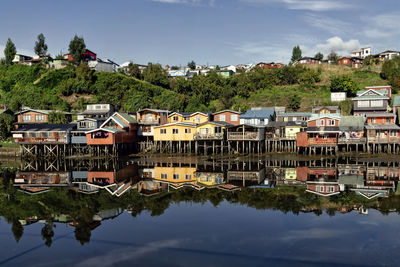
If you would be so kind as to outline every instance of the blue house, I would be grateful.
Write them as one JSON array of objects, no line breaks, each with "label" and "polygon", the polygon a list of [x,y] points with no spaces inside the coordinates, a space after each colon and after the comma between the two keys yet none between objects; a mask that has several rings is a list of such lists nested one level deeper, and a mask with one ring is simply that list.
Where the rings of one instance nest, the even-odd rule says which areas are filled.
[{"label": "blue house", "polygon": [[259,109],[253,109],[246,111],[246,113],[240,115],[240,124],[254,125],[258,126],[262,125],[266,125],[271,121],[275,120],[275,109],[273,108],[263,108]]}]

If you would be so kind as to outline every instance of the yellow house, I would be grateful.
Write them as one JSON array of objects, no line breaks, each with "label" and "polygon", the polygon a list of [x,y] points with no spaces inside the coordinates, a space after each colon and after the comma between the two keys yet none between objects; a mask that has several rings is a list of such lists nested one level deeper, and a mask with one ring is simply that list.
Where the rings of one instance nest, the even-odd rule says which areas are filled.
[{"label": "yellow house", "polygon": [[180,122],[191,123],[200,124],[209,121],[209,114],[208,114],[201,112],[174,112],[168,116],[168,123],[175,123]]},{"label": "yellow house", "polygon": [[220,122],[208,121],[197,125],[195,139],[198,140],[220,140],[224,139],[224,134],[227,126],[231,125],[231,124],[224,122]]},{"label": "yellow house", "polygon": [[167,182],[172,183],[191,183],[196,182],[196,179],[194,174],[197,168],[193,167],[155,167],[154,169],[155,179],[159,181]]},{"label": "yellow house", "polygon": [[169,123],[171,124],[167,124],[159,126],[155,126],[154,129],[154,141],[192,141],[194,140],[194,136],[196,132],[196,125],[192,123]]},{"label": "yellow house", "polygon": [[211,187],[223,184],[224,182],[223,173],[203,172],[196,172],[195,174],[198,183],[208,187]]},{"label": "yellow house", "polygon": [[285,128],[285,137],[288,138],[292,139],[296,139],[297,135],[297,133],[301,131],[302,127],[303,129],[304,127],[300,125],[287,125]]}]

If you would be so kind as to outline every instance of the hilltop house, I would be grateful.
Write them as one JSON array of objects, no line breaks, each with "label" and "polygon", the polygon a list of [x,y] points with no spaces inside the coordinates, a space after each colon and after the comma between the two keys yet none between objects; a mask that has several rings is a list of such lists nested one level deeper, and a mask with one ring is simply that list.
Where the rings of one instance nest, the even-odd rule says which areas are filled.
[{"label": "hilltop house", "polygon": [[363,48],[362,48],[358,50],[356,50],[351,52],[351,57],[354,57],[364,59],[366,57],[371,55],[371,47],[365,47]]},{"label": "hilltop house", "polygon": [[321,64],[322,62],[318,59],[311,57],[304,57],[300,58],[296,63],[295,61],[295,65],[299,64],[300,65],[304,65],[317,64]]},{"label": "hilltop house", "polygon": [[373,89],[369,89],[367,90],[358,92],[357,97],[353,98],[353,111],[354,115],[365,115],[366,113],[377,112],[387,112],[389,105],[389,97],[380,92]]},{"label": "hilltop house", "polygon": [[92,60],[88,61],[88,67],[97,72],[116,72],[119,66],[118,64],[108,59],[107,60],[103,60],[99,58],[95,59],[97,60]]},{"label": "hilltop house", "polygon": [[[97,58],[97,54],[87,49],[86,49],[85,53],[83,55],[83,60],[85,61],[89,61],[96,60]],[[69,54],[65,54],[64,53],[63,58],[69,61],[73,61],[74,60],[71,55],[71,54],[67,53]]]}]

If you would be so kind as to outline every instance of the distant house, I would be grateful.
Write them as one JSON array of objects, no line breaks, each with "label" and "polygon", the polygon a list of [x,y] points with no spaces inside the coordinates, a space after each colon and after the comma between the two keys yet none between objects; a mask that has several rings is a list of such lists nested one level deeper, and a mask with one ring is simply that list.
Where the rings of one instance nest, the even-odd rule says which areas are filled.
[{"label": "distant house", "polygon": [[50,61],[49,60],[48,67],[48,68],[53,69],[61,69],[67,66],[68,64],[68,60],[66,59],[54,59]]},{"label": "distant house", "polygon": [[273,69],[282,67],[283,65],[282,63],[278,63],[272,62],[268,63],[264,62],[260,62],[254,66],[259,68],[266,69]]},{"label": "distant house", "polygon": [[33,58],[33,57],[25,55],[20,54],[16,54],[13,60],[12,61],[13,63],[24,64],[30,64],[30,62]]},{"label": "distant house", "polygon": [[139,64],[134,63],[130,61],[131,62],[126,62],[122,64],[118,67],[118,71],[120,71],[126,74],[129,74],[129,65],[130,63],[135,64],[137,65],[141,73],[143,73],[144,70],[147,69],[148,66],[147,65]]},{"label": "distant house", "polygon": [[240,124],[240,118],[239,120],[240,114],[240,112],[229,110],[222,110],[224,111],[220,111],[213,114],[214,118],[214,121],[220,122],[224,122],[236,125]]},{"label": "distant house", "polygon": [[378,54],[378,58],[382,60],[388,60],[392,59],[397,56],[400,56],[400,51],[388,50],[387,50],[383,52]]},{"label": "distant house", "polygon": [[270,109],[250,110],[246,111],[246,113],[240,115],[240,124],[255,125],[266,125],[271,121],[275,119],[275,110],[272,108],[268,108]]},{"label": "distant house", "polygon": [[361,58],[351,57],[343,57],[339,59],[337,63],[340,65],[349,66],[355,68],[360,68],[362,65],[363,60]]},{"label": "distant house", "polygon": [[118,64],[108,59],[107,60],[103,60],[99,58],[95,59],[97,60],[92,60],[88,61],[88,67],[97,72],[116,72],[119,66]]},{"label": "distant house", "polygon": [[114,106],[111,104],[91,104],[87,105],[86,110],[81,113],[77,114],[79,115],[77,116],[78,120],[85,118],[96,118],[98,119],[103,118],[104,120],[111,116],[114,112]]},{"label": "distant house", "polygon": [[221,70],[226,71],[233,71],[231,72],[236,73],[237,69],[236,70],[236,66],[232,65],[227,65],[229,66],[224,66],[220,68]]},{"label": "distant house", "polygon": [[236,73],[231,70],[217,70],[217,72],[216,70],[217,74],[225,78],[228,78],[234,75]]},{"label": "distant house", "polygon": [[169,70],[167,71],[168,75],[168,77],[175,78],[179,77],[188,78],[190,77],[190,73],[189,69],[185,69],[183,70]]},{"label": "distant house", "polygon": [[340,115],[340,110],[339,106],[318,106],[313,108],[312,109],[312,113],[319,114],[319,115],[326,114]]},{"label": "distant house", "polygon": [[353,98],[353,113],[356,115],[362,115],[367,113],[376,112],[386,112],[388,109],[389,97],[384,95],[384,94],[375,90],[371,89],[368,90],[357,92],[357,97]]},{"label": "distant house", "polygon": [[298,60],[295,64],[295,65],[297,64],[302,65],[317,64],[321,64],[321,61],[318,59],[310,57],[302,57],[302,58]]},{"label": "distant house", "polygon": [[[97,54],[87,49],[86,50],[83,55],[83,60],[86,61],[92,61],[97,59]],[[69,54],[64,54],[63,58],[69,61],[73,61],[74,60],[71,55],[71,54],[67,53]]]},{"label": "distant house", "polygon": [[365,47],[363,48],[362,48],[358,50],[356,50],[351,52],[351,57],[354,57],[364,59],[366,57],[371,55],[371,47]]}]

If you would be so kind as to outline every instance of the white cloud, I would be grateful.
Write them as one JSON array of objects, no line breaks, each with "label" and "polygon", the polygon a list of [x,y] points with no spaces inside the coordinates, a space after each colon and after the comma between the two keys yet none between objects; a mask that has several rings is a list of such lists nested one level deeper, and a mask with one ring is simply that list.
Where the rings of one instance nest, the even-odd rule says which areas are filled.
[{"label": "white cloud", "polygon": [[338,54],[346,55],[350,53],[350,52],[359,48],[360,44],[359,40],[353,39],[347,41],[343,41],[340,37],[337,36],[330,38],[324,43],[315,45],[315,47],[311,48],[309,51],[313,53],[320,52],[327,54],[331,53],[329,52],[334,52]]},{"label": "white cloud", "polygon": [[335,0],[336,1],[330,0],[239,0],[243,2],[255,4],[268,4],[277,3],[284,4],[288,9],[299,10],[321,11],[336,10],[346,9],[352,7],[348,2],[344,2]]},{"label": "white cloud", "polygon": [[366,37],[377,39],[382,38],[389,38],[391,37],[396,38],[400,33],[400,29],[398,21],[399,21],[400,13],[389,13],[387,14],[382,14],[374,16],[362,17],[362,21],[364,21],[365,25],[363,32]]},{"label": "white cloud", "polygon": [[306,23],[313,27],[321,29],[331,34],[336,35],[337,35],[349,32],[349,31],[354,28],[348,23],[341,20],[334,19],[326,16],[322,16],[315,14],[306,14],[303,18]]}]

